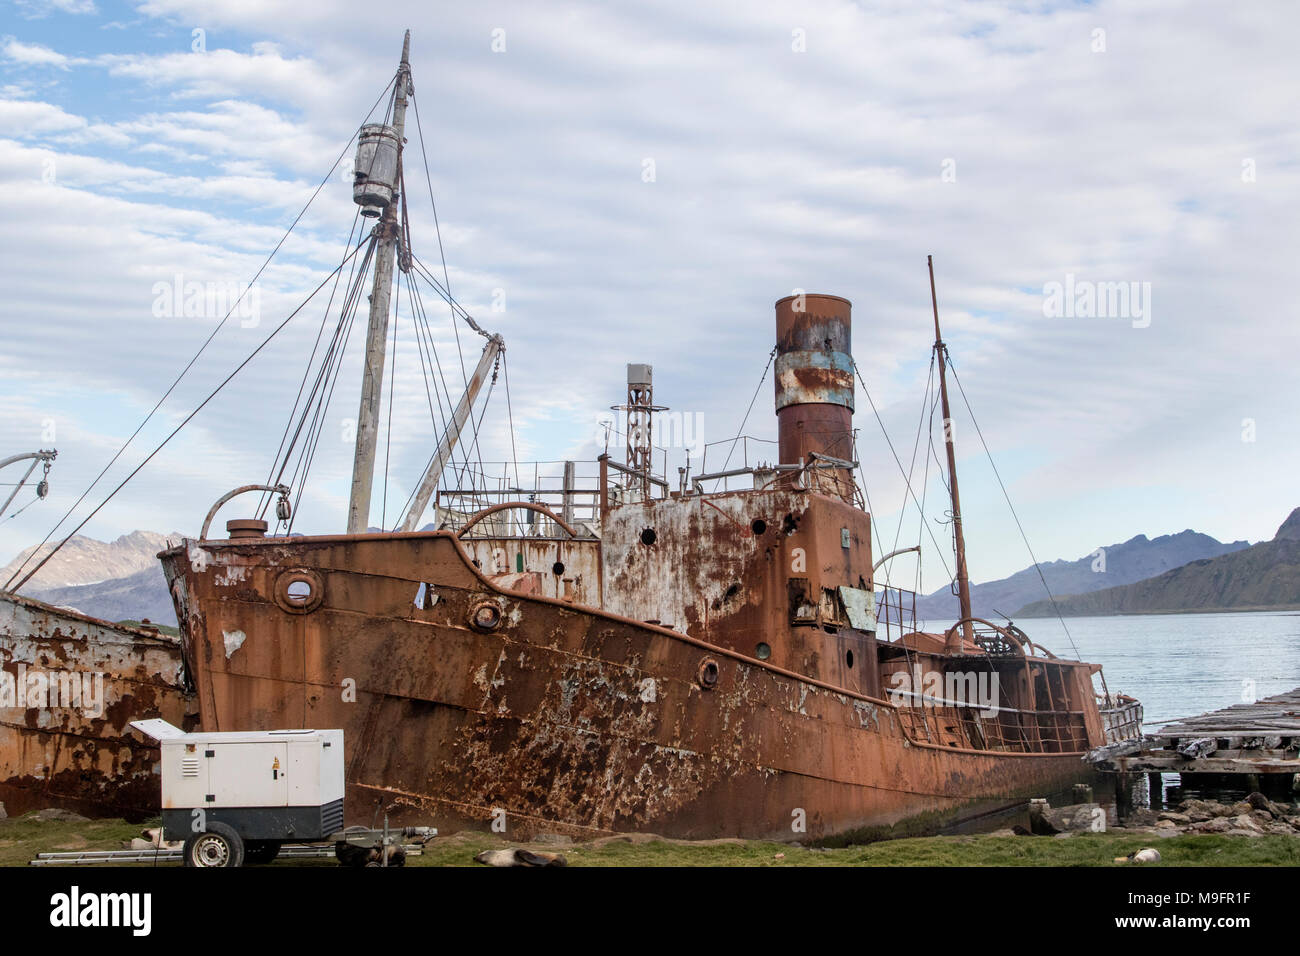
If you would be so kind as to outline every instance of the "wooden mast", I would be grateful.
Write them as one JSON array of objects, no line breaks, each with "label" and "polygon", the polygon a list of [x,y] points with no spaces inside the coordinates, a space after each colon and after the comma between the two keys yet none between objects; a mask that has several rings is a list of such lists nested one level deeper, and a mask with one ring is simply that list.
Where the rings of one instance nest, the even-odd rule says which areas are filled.
[{"label": "wooden mast", "polygon": [[[398,213],[399,196],[394,194],[375,229],[379,241],[371,294],[363,379],[358,416],[347,529],[349,534],[364,533],[368,527],[385,362],[392,283],[399,234]],[[404,123],[410,79],[409,52],[410,30],[405,35],[401,60],[395,83],[392,123],[398,143],[398,165],[400,170],[402,145],[404,141]],[[403,188],[399,172],[397,183]]]},{"label": "wooden mast", "polygon": [[[974,641],[974,626],[970,620],[972,613],[956,466],[954,438],[948,393],[946,385],[946,347],[941,337],[932,256],[927,256],[935,331],[935,349],[938,359],[941,400],[944,430],[944,439],[949,473],[956,558],[956,575],[958,586],[962,639],[969,642]],[[949,639],[948,654],[961,652],[961,644],[954,628]]]}]

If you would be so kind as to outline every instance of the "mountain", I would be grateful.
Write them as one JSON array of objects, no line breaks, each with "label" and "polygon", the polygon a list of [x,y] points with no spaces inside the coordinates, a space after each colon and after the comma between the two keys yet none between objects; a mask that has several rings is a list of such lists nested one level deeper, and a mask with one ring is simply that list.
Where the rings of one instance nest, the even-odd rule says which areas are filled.
[{"label": "mountain", "polygon": [[24,593],[38,600],[61,607],[72,608],[85,614],[111,621],[147,619],[156,624],[176,625],[176,617],[161,565],[155,558],[152,565],[127,576],[94,583],[47,589],[24,589]]},{"label": "mountain", "polygon": [[[1057,606],[1064,615],[1090,615],[1285,608],[1300,606],[1300,508],[1296,508],[1280,527],[1274,539],[1210,559],[1197,560],[1159,575],[1123,586],[1057,598]],[[1056,612],[1046,600],[1034,602],[1018,610],[1018,616],[1048,616]]]},{"label": "mountain", "polygon": [[[158,567],[156,554],[167,547],[168,537],[178,542],[182,536],[179,532],[169,535],[137,530],[109,542],[78,535],[70,539],[24,587],[24,592],[90,584],[124,578],[151,566]],[[26,549],[0,571],[0,586],[38,549],[34,546]],[[39,557],[49,553],[57,543],[52,541],[41,547]],[[27,570],[34,566],[37,558],[27,564]]]},{"label": "mountain", "polygon": [[[1181,533],[1150,538],[1138,535],[1124,542],[1107,546],[1074,561],[1059,560],[1040,565],[1052,594],[1082,594],[1137,582],[1193,561],[1212,558],[1246,549],[1247,541],[1222,543],[1210,536],[1186,529]],[[1031,566],[1004,579],[971,585],[971,599],[974,616],[997,620],[997,610],[1019,616],[1026,612],[1016,610],[1046,597],[1038,572]],[[948,587],[917,599],[917,616],[919,620],[951,622],[958,618],[958,600]]]}]

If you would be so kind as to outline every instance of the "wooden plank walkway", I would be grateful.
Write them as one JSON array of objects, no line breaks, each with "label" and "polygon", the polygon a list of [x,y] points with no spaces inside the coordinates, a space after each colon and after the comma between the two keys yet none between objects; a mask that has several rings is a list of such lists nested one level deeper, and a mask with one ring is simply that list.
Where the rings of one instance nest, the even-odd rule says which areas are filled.
[{"label": "wooden plank walkway", "polygon": [[1300,773],[1300,687],[1290,692],[1176,721],[1138,739],[1114,744],[1094,750],[1087,758],[1098,770],[1117,773],[1164,772],[1223,774]]}]

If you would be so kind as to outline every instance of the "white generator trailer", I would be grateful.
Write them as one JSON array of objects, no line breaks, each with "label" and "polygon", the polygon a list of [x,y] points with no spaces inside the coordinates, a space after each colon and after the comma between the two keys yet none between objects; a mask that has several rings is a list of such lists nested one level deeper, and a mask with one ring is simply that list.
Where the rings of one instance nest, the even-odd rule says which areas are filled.
[{"label": "white generator trailer", "polygon": [[131,726],[160,744],[163,839],[184,842],[183,864],[198,867],[228,867],[271,862],[285,843],[334,842],[339,860],[358,865],[387,865],[398,860],[396,837],[408,837],[422,843],[437,832],[429,828],[407,828],[397,831],[344,828],[344,735],[342,730],[282,730],[250,732],[187,733],[159,718],[132,722]]}]

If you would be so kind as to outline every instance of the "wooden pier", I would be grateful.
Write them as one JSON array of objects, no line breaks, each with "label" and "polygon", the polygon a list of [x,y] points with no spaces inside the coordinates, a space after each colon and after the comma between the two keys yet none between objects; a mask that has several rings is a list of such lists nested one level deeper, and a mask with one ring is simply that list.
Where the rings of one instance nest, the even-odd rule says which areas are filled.
[{"label": "wooden pier", "polygon": [[1300,687],[1290,692],[1180,720],[1141,737],[1096,749],[1086,759],[1099,771],[1117,775],[1117,787],[1132,781],[1136,774],[1150,774],[1154,792],[1161,773],[1204,775],[1242,775],[1242,784],[1255,791],[1263,780],[1292,787],[1300,786]]}]

